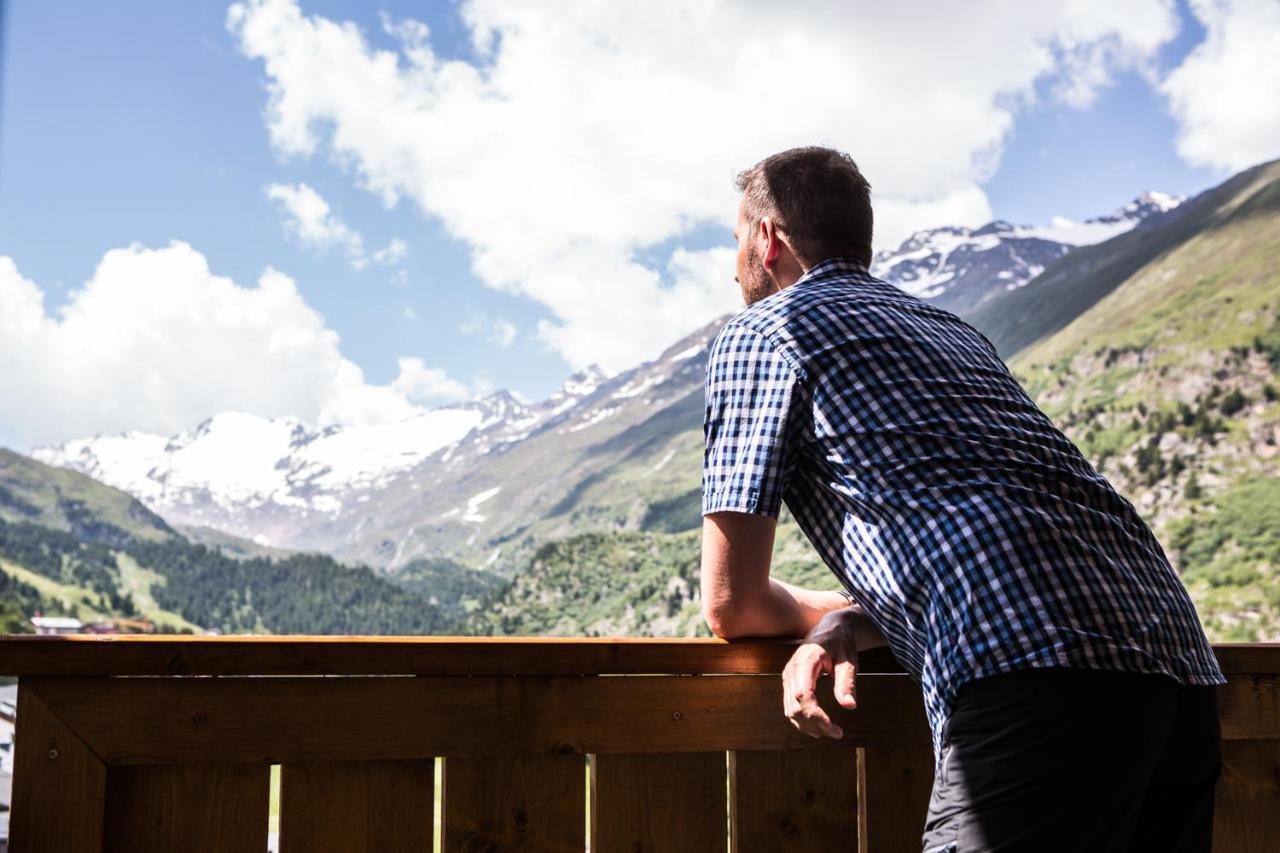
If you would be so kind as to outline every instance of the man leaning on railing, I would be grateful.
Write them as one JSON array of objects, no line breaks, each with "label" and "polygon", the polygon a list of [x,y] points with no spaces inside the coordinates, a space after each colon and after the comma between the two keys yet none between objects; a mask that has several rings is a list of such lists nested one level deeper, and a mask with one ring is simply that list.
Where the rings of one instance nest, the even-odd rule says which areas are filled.
[{"label": "man leaning on railing", "polygon": [[[783,677],[785,714],[798,729],[815,737],[843,735],[816,701],[816,682],[831,673],[838,704],[854,708],[857,650],[886,643],[922,687],[935,755],[935,780],[922,840],[926,850],[1123,850],[1136,843],[1161,851],[1209,851],[1221,746],[1215,687],[1225,682],[1192,603],[1146,523],[1024,393],[987,339],[962,321],[870,275],[872,222],[869,185],[847,154],[805,147],[770,156],[738,177],[737,277],[747,307],[724,326],[711,348],[706,380],[702,579],[702,613],[718,637],[804,636]],[[848,594],[800,589],[768,576],[777,519],[783,501]]]}]

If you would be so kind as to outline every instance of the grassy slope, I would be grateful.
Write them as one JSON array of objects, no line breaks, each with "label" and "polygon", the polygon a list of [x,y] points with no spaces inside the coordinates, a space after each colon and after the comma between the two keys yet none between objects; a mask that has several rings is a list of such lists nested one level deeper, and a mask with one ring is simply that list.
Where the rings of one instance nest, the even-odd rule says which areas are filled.
[{"label": "grassy slope", "polygon": [[1152,523],[1191,589],[1210,634],[1218,640],[1280,639],[1280,596],[1275,595],[1280,541],[1255,519],[1280,504],[1280,375],[1280,164],[1268,164],[1227,182],[1233,193],[1210,192],[1213,207],[1199,210],[1204,229],[1175,245],[1168,246],[1073,321],[1018,354],[1010,363],[1034,398]]},{"label": "grassy slope", "polygon": [[76,534],[95,541],[120,541],[120,530],[127,536],[152,541],[163,541],[174,534],[165,522],[130,495],[71,470],[49,466],[5,448],[0,448],[0,520],[33,523]]},{"label": "grassy slope", "polygon": [[[496,589],[474,609],[466,626],[467,633],[560,636],[709,636],[709,632],[701,616],[698,595],[699,585],[700,529],[675,533],[640,531],[586,533],[550,542],[540,548],[529,567],[506,586]],[[812,588],[837,589],[839,584],[819,561],[798,527],[784,516],[779,528],[775,551],[774,577]]]},{"label": "grassy slope", "polygon": [[[1008,357],[1052,336],[1076,320],[1141,271],[1144,267],[1224,220],[1260,186],[1274,180],[1278,166],[1276,162],[1252,168],[1134,230],[1104,243],[1078,248],[1056,262],[1026,286],[989,303],[969,318]],[[1273,190],[1268,198],[1255,198],[1252,204],[1264,206],[1275,203]]]}]

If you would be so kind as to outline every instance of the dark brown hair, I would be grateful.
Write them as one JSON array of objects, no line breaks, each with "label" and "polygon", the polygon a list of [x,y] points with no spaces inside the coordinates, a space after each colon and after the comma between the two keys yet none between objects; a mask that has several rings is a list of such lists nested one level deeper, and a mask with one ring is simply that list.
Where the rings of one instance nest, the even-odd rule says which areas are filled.
[{"label": "dark brown hair", "polygon": [[849,155],[829,148],[812,146],[787,150],[768,157],[738,175],[734,186],[746,196],[746,217],[754,227],[766,215],[786,234],[792,250],[808,267],[832,257],[850,257],[869,267],[872,259],[873,216],[870,201],[870,185]]}]

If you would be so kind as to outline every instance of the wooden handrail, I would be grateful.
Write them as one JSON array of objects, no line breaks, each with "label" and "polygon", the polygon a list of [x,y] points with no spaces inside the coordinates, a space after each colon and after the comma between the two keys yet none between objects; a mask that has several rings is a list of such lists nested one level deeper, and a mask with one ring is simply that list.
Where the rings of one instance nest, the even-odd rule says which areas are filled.
[{"label": "wooden handrail", "polygon": [[[714,639],[346,636],[299,636],[295,635],[170,637],[149,635],[68,635],[56,636],[0,635],[0,676],[167,675],[460,675],[779,674],[799,642],[791,639],[732,641]],[[1215,644],[1214,650],[1225,673],[1275,673],[1280,643],[1246,644]],[[874,649],[862,655],[861,669],[866,672],[904,672],[887,649]]]},{"label": "wooden handrail", "polygon": [[[0,634],[0,675],[33,676],[137,675],[585,675],[630,674],[779,674],[797,646],[797,640],[758,640],[727,642],[720,639],[463,637],[275,636],[203,636],[183,637],[87,635],[37,636]],[[865,672],[903,672],[887,649],[875,649],[863,656]]]}]

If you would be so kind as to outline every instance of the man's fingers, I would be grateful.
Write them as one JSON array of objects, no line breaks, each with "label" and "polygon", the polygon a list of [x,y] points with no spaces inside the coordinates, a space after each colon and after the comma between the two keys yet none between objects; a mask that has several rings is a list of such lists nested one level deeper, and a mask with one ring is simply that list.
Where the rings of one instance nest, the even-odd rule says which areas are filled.
[{"label": "man's fingers", "polygon": [[818,703],[813,695],[798,694],[793,697],[794,701],[792,712],[788,714],[789,721],[802,732],[812,737],[830,736],[836,738],[842,737],[843,733],[841,727],[834,723]]},{"label": "man's fingers", "polygon": [[837,702],[843,707],[851,710],[856,708],[856,663],[848,660],[837,662],[834,672],[834,690]]},{"label": "man's fingers", "polygon": [[804,733],[812,737],[829,736],[835,738],[843,738],[843,729],[831,719],[818,703],[816,693],[817,684],[821,676],[831,671],[831,658],[824,648],[815,644],[807,644],[798,649],[786,666],[783,673],[784,711],[791,724]]}]

